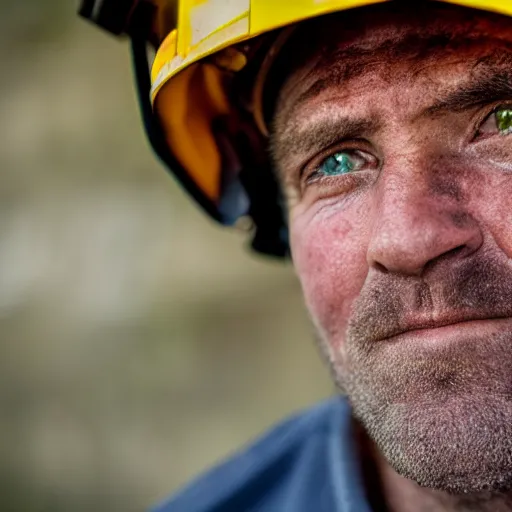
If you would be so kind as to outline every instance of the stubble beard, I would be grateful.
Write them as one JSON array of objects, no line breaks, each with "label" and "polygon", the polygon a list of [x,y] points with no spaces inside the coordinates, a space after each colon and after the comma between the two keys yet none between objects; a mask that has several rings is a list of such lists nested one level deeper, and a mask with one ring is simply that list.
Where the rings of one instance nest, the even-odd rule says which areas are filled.
[{"label": "stubble beard", "polygon": [[[377,341],[380,328],[398,323],[405,306],[400,299],[406,284],[382,280],[364,289],[356,302],[343,347],[343,354],[331,350],[327,342],[323,342],[335,380],[352,405],[354,414],[390,465],[402,476],[415,481],[421,486],[459,495],[501,495],[512,490],[512,332],[498,331],[483,339],[474,336],[433,349],[419,345],[405,336],[396,341],[391,340]],[[510,310],[512,302],[512,282],[508,267],[487,261],[467,265],[451,275],[436,300],[442,300],[448,308],[468,304],[488,310],[490,316]]]}]

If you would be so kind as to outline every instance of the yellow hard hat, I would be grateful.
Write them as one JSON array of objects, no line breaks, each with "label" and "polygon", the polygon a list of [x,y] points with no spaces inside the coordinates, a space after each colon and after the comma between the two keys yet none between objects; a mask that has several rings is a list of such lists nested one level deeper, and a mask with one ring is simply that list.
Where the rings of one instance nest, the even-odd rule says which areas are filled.
[{"label": "yellow hard hat", "polygon": [[[230,152],[229,141],[220,126],[231,118],[239,118],[240,105],[234,103],[230,89],[236,76],[251,67],[253,79],[244,109],[265,140],[266,130],[261,103],[265,69],[287,37],[287,28],[298,22],[325,14],[393,0],[130,0],[123,2],[112,0],[110,9],[108,0],[84,0],[81,13],[116,33],[129,32],[134,42],[134,55],[146,124],[153,147],[187,189],[209,214],[224,224],[233,224],[242,216],[252,216],[258,231],[253,246],[262,253],[284,254],[287,248],[285,223],[279,202],[279,191],[270,169],[259,168],[244,173],[243,164]],[[512,0],[443,0],[453,4],[512,15]],[[156,50],[150,78],[144,76],[144,46],[149,40]],[[112,16],[123,8],[122,20]],[[262,44],[266,33],[272,43]]]}]

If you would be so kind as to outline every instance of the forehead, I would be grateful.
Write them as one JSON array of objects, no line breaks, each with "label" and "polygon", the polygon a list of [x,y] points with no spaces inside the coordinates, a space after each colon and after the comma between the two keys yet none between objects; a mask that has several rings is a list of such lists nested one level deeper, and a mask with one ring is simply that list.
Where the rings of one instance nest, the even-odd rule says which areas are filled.
[{"label": "forehead", "polygon": [[425,103],[437,95],[444,89],[454,88],[460,82],[472,75],[490,73],[491,68],[512,66],[512,24],[510,18],[486,12],[433,2],[429,2],[407,7],[404,3],[389,3],[337,14],[315,20],[298,28],[287,49],[285,69],[275,111],[274,127],[276,131],[284,129],[303,109],[310,110],[328,96],[333,94],[348,100],[372,93],[377,94],[377,81],[383,88],[388,83],[408,89],[414,84],[421,92]]}]

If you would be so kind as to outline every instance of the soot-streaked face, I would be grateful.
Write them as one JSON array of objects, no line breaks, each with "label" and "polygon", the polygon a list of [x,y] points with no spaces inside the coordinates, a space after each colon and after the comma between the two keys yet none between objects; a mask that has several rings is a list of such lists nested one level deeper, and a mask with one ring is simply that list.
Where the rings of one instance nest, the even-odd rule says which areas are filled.
[{"label": "soot-streaked face", "polygon": [[352,402],[356,415],[396,471],[422,485],[458,493],[512,489],[512,19],[431,2],[409,10],[386,5],[331,16],[299,30],[287,51],[298,56],[281,91],[274,118],[273,153],[288,201],[292,255],[310,312],[339,385]]}]

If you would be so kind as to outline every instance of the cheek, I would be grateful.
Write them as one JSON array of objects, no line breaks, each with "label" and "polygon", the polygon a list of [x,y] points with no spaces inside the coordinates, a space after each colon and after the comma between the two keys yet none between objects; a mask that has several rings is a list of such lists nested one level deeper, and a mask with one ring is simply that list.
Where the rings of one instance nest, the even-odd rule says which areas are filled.
[{"label": "cheek", "polygon": [[307,307],[321,335],[332,346],[338,346],[343,343],[344,336],[350,316],[352,305],[359,294],[367,274],[366,251],[367,244],[364,227],[356,210],[351,213],[345,211],[338,213],[334,211],[309,209],[292,215],[290,220],[291,248],[295,268],[301,283]]},{"label": "cheek", "polygon": [[512,258],[512,168],[509,173],[490,176],[483,176],[480,182],[474,184],[473,202],[479,213],[479,217],[484,221],[485,227],[490,233],[492,238],[500,249],[510,261]]},{"label": "cheek", "polygon": [[509,260],[512,259],[512,199],[509,198],[512,196],[512,186],[509,192],[510,192],[511,196],[504,198],[500,201],[496,201],[496,197],[494,200],[493,209],[487,209],[487,223],[490,227],[490,230],[496,243],[501,250],[506,255]]},{"label": "cheek", "polygon": [[467,163],[468,173],[465,187],[471,202],[471,208],[482,222],[482,228],[492,239],[509,260],[512,259],[512,135],[492,137],[477,146]]}]

